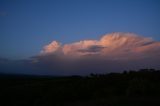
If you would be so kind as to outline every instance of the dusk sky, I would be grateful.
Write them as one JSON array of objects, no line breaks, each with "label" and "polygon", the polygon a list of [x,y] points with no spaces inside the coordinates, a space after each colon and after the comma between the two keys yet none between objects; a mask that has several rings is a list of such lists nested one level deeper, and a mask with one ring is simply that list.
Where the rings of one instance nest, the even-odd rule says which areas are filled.
[{"label": "dusk sky", "polygon": [[0,3],[0,51],[1,49],[0,56],[3,57],[15,59],[20,59],[32,56],[38,54],[41,48],[45,45],[53,40],[57,40],[63,43],[68,43],[80,40],[89,39],[96,39],[104,34],[114,32],[131,32],[146,36],[152,37],[157,40],[160,40],[160,1],[158,0],[1,0]]},{"label": "dusk sky", "polygon": [[[133,69],[144,68],[160,68],[158,64],[160,61],[160,0],[0,0],[0,59],[1,57],[0,64],[2,64],[4,59],[10,59],[14,61],[25,61],[22,66],[29,67],[35,68],[42,64],[45,70],[46,66],[48,70],[56,70],[55,74],[62,74],[56,71],[61,70],[63,74],[64,70],[58,67],[62,64],[67,67],[72,67],[67,74],[88,73],[93,71],[81,72],[81,70],[94,70],[95,73],[99,69],[102,73],[106,69],[115,70],[120,69],[120,70],[133,68]],[[77,65],[75,69],[72,66],[72,62],[76,60],[79,65],[84,60],[87,64],[87,69],[79,69],[77,73],[72,71],[82,66]],[[96,62],[102,63],[94,68],[89,67],[92,65],[97,63]],[[9,71],[7,72],[33,73],[28,71],[23,72],[17,71],[15,67],[16,72]],[[110,67],[102,67],[106,64],[110,65]],[[96,61],[90,63],[91,60],[97,60]],[[51,62],[54,67],[50,67]],[[64,63],[70,61],[67,65]],[[33,63],[37,65],[30,65]],[[112,68],[116,66],[118,68]],[[102,59],[106,58],[106,60]]]}]

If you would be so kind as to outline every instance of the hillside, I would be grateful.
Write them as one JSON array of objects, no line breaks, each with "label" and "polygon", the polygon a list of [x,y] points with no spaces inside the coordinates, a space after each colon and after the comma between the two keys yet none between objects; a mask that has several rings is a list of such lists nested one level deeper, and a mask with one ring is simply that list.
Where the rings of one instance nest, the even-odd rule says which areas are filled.
[{"label": "hillside", "polygon": [[137,71],[125,71],[122,73],[97,74],[92,74],[88,76],[70,76],[56,77],[38,76],[6,75],[1,75],[0,80],[0,95],[1,100],[0,105],[3,106],[138,106],[149,105],[160,106],[160,70],[148,69],[144,69]]}]

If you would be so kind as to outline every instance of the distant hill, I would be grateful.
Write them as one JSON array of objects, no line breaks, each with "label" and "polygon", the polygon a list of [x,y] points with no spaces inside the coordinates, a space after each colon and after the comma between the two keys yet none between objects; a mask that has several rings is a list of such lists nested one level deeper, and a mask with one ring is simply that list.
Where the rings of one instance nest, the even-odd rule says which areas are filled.
[{"label": "distant hill", "polygon": [[160,70],[148,69],[142,69],[138,71],[125,71],[122,73],[97,74],[91,74],[87,76],[64,76],[58,77],[44,76],[26,75],[0,74],[0,97],[1,99],[0,106],[57,106],[145,106],[149,106],[151,105],[156,106],[160,106]]}]

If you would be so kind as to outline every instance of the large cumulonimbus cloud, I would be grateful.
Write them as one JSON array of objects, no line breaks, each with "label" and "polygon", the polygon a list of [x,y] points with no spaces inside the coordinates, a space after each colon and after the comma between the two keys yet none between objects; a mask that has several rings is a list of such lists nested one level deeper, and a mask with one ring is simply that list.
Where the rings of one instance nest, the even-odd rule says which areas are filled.
[{"label": "large cumulonimbus cloud", "polygon": [[61,43],[54,41],[49,44],[45,46],[41,53],[41,55],[58,54],[72,58],[75,57],[84,58],[82,57],[91,56],[98,55],[99,57],[100,58],[112,60],[118,59],[116,60],[123,59],[121,60],[128,59],[134,59],[151,58],[156,57],[160,55],[160,42],[156,41],[155,42],[152,38],[148,38],[136,35],[132,33],[110,33],[112,34],[107,34],[102,37],[98,40],[85,40],[68,44],[61,45]]},{"label": "large cumulonimbus cloud", "polygon": [[49,44],[44,46],[41,52],[37,55],[31,58],[25,60],[21,60],[13,61],[2,58],[0,58],[0,70],[4,70],[7,73],[22,73],[26,74],[57,75],[76,75],[74,74],[83,75],[87,75],[91,73],[102,73],[117,72],[121,72],[125,70],[136,70],[144,68],[152,68],[159,69],[160,71],[160,41],[155,41],[154,39],[137,35],[132,33],[121,33],[117,32],[119,33],[113,33],[107,34],[96,40],[85,40],[67,44],[63,44],[63,45],[59,42],[57,41],[53,41]]},{"label": "large cumulonimbus cloud", "polygon": [[114,72],[126,70],[130,69],[149,68],[156,68],[160,69],[160,42],[156,41],[151,38],[144,37],[131,33],[111,33],[103,36],[99,39],[97,40],[85,40],[67,44],[62,45],[62,44],[56,41],[53,41],[49,44],[45,46],[44,47],[40,54],[32,59],[33,63],[33,64],[38,65],[35,67],[43,67],[44,69],[53,70],[53,72],[57,73],[58,74],[87,74],[93,72],[97,73]]}]

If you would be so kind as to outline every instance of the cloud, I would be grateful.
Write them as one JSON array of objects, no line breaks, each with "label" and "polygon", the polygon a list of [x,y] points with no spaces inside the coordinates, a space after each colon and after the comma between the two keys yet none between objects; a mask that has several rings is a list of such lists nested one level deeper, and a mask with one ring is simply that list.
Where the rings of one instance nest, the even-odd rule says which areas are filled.
[{"label": "cloud", "polygon": [[160,64],[160,42],[156,41],[151,38],[135,35],[137,34],[129,33],[111,33],[103,36],[99,39],[95,40],[85,40],[71,43],[62,45],[62,44],[56,41],[54,41],[47,45],[43,47],[43,49],[40,54],[36,56],[31,59],[34,67],[38,67],[40,69],[50,70],[55,74],[61,75],[80,74],[88,74],[92,72],[98,73],[115,72],[132,69],[149,68],[153,68],[160,69],[159,62]]},{"label": "cloud", "polygon": [[102,51],[105,47],[104,47],[100,45],[93,45],[91,46],[86,49],[80,49],[77,51],[84,53],[89,53],[87,52],[92,53],[98,53]]},{"label": "cloud", "polygon": [[46,54],[44,55],[48,54],[53,53],[58,51],[61,46],[61,44],[60,43],[56,41],[52,41],[51,43],[45,46],[44,47],[42,51],[41,50],[41,54]]},{"label": "cloud", "polygon": [[17,61],[12,62],[8,63],[9,62],[3,62],[7,60],[1,59],[0,60],[0,68],[3,70],[8,70],[9,73],[10,71],[11,70],[19,70],[15,72],[20,72],[21,70],[25,70],[20,73],[23,73],[41,74],[54,75],[73,75],[77,74],[80,75],[84,75],[92,73],[98,73],[119,72],[125,70],[135,70],[145,68],[151,68],[160,69],[160,42],[156,41],[151,38],[135,35],[137,34],[129,33],[109,33],[111,34],[107,34],[96,40],[84,40],[67,44],[62,45],[61,43],[57,41],[53,41],[47,45],[44,46],[42,50],[38,55],[34,56],[27,60]]},{"label": "cloud", "polygon": [[43,50],[42,50],[44,55],[47,55],[48,53],[53,54],[57,53],[58,51],[61,52],[61,55],[73,57],[80,57],[82,58],[87,56],[85,55],[95,55],[99,54],[99,57],[104,57],[104,59],[112,59],[110,60],[119,59],[138,59],[142,58],[149,57],[152,55],[158,55],[160,52],[160,42],[156,41],[155,41],[151,38],[142,37],[132,33],[110,33],[112,34],[107,34],[103,36],[98,40],[85,40],[68,44],[60,45],[61,44],[56,41],[53,41],[53,42],[45,46]]},{"label": "cloud", "polygon": [[82,41],[81,41],[69,44],[66,44],[62,47],[62,51],[65,56],[76,57],[82,56],[88,54],[93,54],[91,52],[89,53],[85,52],[81,52],[79,51],[87,50],[91,47],[93,46],[97,46],[98,45],[98,41],[94,40],[84,40]]}]

